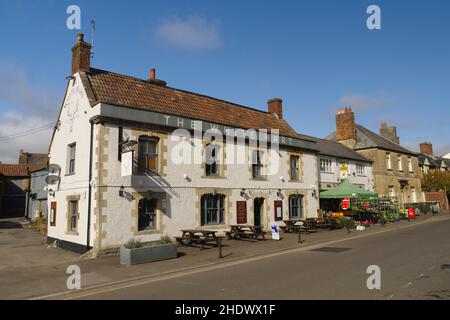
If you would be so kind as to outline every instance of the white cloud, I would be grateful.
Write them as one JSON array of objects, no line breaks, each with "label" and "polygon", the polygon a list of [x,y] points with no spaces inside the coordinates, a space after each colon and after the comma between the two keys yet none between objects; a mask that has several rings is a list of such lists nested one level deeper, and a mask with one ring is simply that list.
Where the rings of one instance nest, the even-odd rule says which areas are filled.
[{"label": "white cloud", "polygon": [[390,99],[383,95],[379,94],[374,94],[370,95],[366,94],[345,94],[340,98],[339,103],[342,106],[350,106],[356,111],[363,111],[386,107],[387,106],[392,103],[391,99]]},{"label": "white cloud", "polygon": [[[31,152],[47,153],[52,129],[47,128],[39,131],[31,131],[32,129],[41,128],[46,125],[56,121],[57,114],[59,106],[58,98],[47,88],[41,85],[36,85],[31,82],[25,72],[14,66],[10,65],[0,65],[1,72],[0,75],[0,160],[4,163],[17,163],[20,149]],[[17,137],[17,134],[24,133],[30,133],[23,136]],[[3,138],[6,136],[10,137],[15,134],[15,139],[7,138]]]},{"label": "white cloud", "polygon": [[157,29],[157,37],[169,44],[178,47],[188,49],[212,49],[218,47],[221,43],[217,23],[215,22],[209,22],[204,18],[196,16],[192,16],[184,20],[177,17],[166,18],[162,20]]}]

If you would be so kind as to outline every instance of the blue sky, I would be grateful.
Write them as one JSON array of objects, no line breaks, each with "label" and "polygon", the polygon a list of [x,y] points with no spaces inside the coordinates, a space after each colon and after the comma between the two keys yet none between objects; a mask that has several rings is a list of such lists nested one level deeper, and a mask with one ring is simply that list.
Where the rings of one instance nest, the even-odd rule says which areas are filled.
[{"label": "blue sky", "polygon": [[[308,1],[210,1],[0,1],[0,25],[3,31],[0,45],[0,162],[14,162],[21,146],[29,151],[46,151],[49,138],[49,129],[17,140],[1,140],[2,136],[42,126],[55,120],[70,70],[70,52],[77,30],[66,29],[66,9],[71,3],[81,6],[82,28],[87,40],[91,40],[89,20],[96,19],[94,67],[143,78],[147,78],[150,67],[157,67],[157,77],[166,80],[170,86],[201,93],[256,108],[265,109],[267,100],[274,97],[283,97],[285,119],[301,133],[323,137],[335,130],[334,116],[337,108],[351,104],[356,112],[357,122],[375,131],[383,120],[397,126],[402,144],[416,150],[419,142],[432,141],[437,154],[450,152],[450,24],[448,17],[450,2],[445,0],[419,1],[312,0]],[[366,26],[367,8],[371,3],[381,7],[382,30],[368,30]]]}]

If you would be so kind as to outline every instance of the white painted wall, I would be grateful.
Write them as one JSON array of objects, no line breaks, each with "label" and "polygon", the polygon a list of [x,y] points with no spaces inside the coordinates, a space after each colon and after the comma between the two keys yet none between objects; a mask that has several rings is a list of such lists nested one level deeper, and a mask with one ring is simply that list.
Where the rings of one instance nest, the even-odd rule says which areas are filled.
[{"label": "white painted wall", "polygon": [[[83,88],[79,75],[77,73],[74,80],[70,80],[59,118],[59,129],[56,130],[50,149],[49,156],[50,157],[49,164],[58,164],[61,168],[59,185],[49,185],[48,188],[55,191],[54,197],[48,195],[48,212],[50,212],[51,202],[57,202],[57,209],[56,226],[48,226],[48,236],[54,238],[76,243],[86,245],[87,233],[88,194],[89,178],[90,132],[90,124],[89,119],[98,113],[98,107],[91,108]],[[68,209],[66,197],[70,195],[80,195],[79,208],[78,235],[68,233],[67,212]],[[67,175],[67,151],[68,145],[75,142],[76,144],[76,154],[75,175]],[[95,222],[95,217],[93,216],[92,227]],[[93,226],[90,233],[93,234]]]},{"label": "white painted wall", "polygon": [[[326,156],[319,156],[318,164],[320,169],[320,158],[326,158],[331,159],[332,163],[332,173],[324,172],[320,171],[320,184],[338,184],[341,182],[340,178],[340,174],[338,162],[342,160],[348,164],[348,179],[352,184],[364,186],[364,190],[373,191],[373,183],[372,164],[365,162],[360,162],[352,160],[342,159]],[[365,165],[365,175],[358,175],[356,169],[357,163]]]},{"label": "white painted wall", "polygon": [[[268,224],[274,222],[274,200],[283,200],[284,219],[288,219],[288,198],[280,199],[277,194],[277,188],[282,189],[283,193],[288,189],[306,190],[308,206],[306,217],[316,217],[319,204],[318,200],[312,196],[311,185],[317,190],[318,180],[317,173],[316,154],[304,153],[302,159],[304,178],[304,182],[288,182],[289,170],[287,159],[287,152],[282,150],[281,154],[279,171],[274,175],[269,177],[267,181],[252,181],[250,172],[247,164],[228,165],[226,179],[215,179],[201,178],[204,174],[200,165],[178,165],[170,161],[170,154],[176,143],[169,139],[167,143],[168,147],[167,164],[167,174],[164,178],[175,190],[174,194],[165,201],[164,214],[161,222],[164,227],[164,233],[170,236],[181,236],[180,230],[201,227],[196,221],[195,217],[199,210],[196,206],[197,199],[196,188],[232,188],[230,219],[220,226],[203,226],[207,229],[227,229],[227,225],[236,223],[236,202],[245,200],[240,194],[242,188],[246,189],[247,194],[252,198],[268,194],[266,212]],[[134,235],[130,227],[133,223],[131,211],[137,205],[137,201],[132,201],[119,197],[117,186],[126,186],[125,191],[129,193],[138,192],[145,192],[156,185],[150,178],[141,176],[121,177],[117,153],[118,127],[107,125],[110,133],[107,137],[108,141],[108,177],[103,182],[111,187],[106,188],[107,207],[105,211],[108,217],[107,223],[103,226],[106,236],[103,249],[120,246],[131,238],[137,238],[144,242],[159,240],[162,233],[138,236]],[[248,200],[247,205],[247,223],[252,223],[253,213],[250,209],[250,204],[252,200]],[[137,140],[129,128],[124,128],[124,133],[132,139]],[[184,178],[185,172],[189,177],[190,183]],[[281,182],[280,176],[286,180]]]}]

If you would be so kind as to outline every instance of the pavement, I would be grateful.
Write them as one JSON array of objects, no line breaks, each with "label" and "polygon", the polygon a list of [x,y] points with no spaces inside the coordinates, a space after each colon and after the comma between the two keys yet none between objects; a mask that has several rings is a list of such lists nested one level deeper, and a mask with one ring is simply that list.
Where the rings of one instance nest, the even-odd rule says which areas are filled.
[{"label": "pavement", "polygon": [[[47,248],[40,242],[31,241],[38,233],[26,228],[18,229],[0,229],[0,257],[12,249],[17,250],[15,259],[0,268],[0,299],[25,299],[32,298],[63,299],[83,298],[118,299],[126,298],[159,299],[254,299],[377,298],[399,298],[409,290],[412,297],[417,297],[425,291],[431,295],[419,298],[449,298],[448,288],[439,284],[449,282],[447,268],[441,270],[439,263],[445,265],[449,250],[448,231],[450,227],[450,216],[433,216],[423,216],[414,222],[403,221],[382,226],[372,227],[360,232],[354,231],[348,235],[345,230],[325,231],[303,236],[305,242],[298,244],[296,235],[286,233],[281,241],[250,242],[233,240],[225,242],[223,259],[219,259],[217,249],[179,248],[179,257],[175,259],[128,267],[120,265],[118,257],[106,257],[90,260],[84,260],[73,254],[57,248]],[[382,294],[368,290],[364,283],[368,276],[365,271],[369,264],[378,264],[382,269],[385,286]],[[67,276],[66,269],[71,264],[79,265],[82,273],[82,291],[68,292],[66,284]],[[12,232],[20,244],[25,241],[29,244],[23,253],[21,248],[11,248],[4,234]],[[39,253],[32,253],[36,256],[45,252],[44,258],[35,261],[26,257],[27,262],[19,261],[19,255],[26,256],[33,247],[30,242],[34,244]],[[309,251],[323,247],[344,248],[338,252],[319,252]],[[418,277],[428,284],[436,282],[433,286],[421,288],[414,277]],[[396,291],[399,281],[407,290]],[[406,277],[402,277],[403,270]]]}]

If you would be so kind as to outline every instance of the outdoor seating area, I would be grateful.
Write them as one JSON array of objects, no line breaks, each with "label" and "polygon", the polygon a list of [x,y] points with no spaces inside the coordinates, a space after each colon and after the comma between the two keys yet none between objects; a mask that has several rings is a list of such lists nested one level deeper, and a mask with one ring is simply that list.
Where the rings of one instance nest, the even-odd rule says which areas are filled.
[{"label": "outdoor seating area", "polygon": [[251,241],[266,240],[266,234],[263,230],[261,226],[241,225],[231,225],[230,227],[230,231],[226,232],[227,237],[229,240],[234,239],[238,240],[247,239]]},{"label": "outdoor seating area", "polygon": [[202,250],[206,245],[213,246],[219,246],[219,236],[217,235],[218,231],[211,230],[191,229],[181,230],[183,236],[175,238],[179,246],[199,246]]}]

